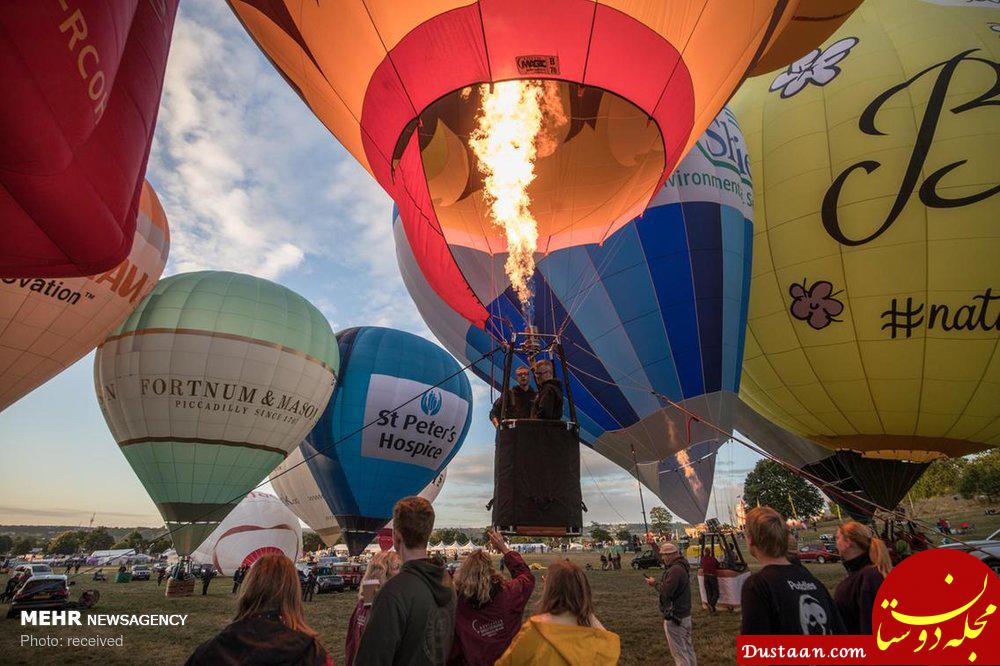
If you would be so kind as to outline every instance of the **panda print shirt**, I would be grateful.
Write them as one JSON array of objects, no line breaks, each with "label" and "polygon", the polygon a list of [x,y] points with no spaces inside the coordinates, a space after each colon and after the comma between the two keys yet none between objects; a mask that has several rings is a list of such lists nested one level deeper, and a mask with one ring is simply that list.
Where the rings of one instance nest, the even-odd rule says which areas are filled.
[{"label": "panda print shirt", "polygon": [[790,564],[786,565],[768,565],[747,579],[742,589],[742,613],[741,634],[775,634],[784,635],[845,634],[846,630],[833,599],[824,585],[801,565]]}]

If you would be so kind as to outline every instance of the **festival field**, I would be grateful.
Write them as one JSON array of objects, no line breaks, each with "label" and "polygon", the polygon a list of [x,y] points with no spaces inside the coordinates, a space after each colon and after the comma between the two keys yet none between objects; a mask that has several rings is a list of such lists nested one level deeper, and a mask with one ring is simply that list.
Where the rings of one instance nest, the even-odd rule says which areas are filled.
[{"label": "festival field", "polygon": [[[21,627],[17,620],[0,620],[0,662],[16,664],[68,663],[107,664],[142,663],[181,664],[198,644],[208,639],[229,621],[235,607],[230,579],[219,577],[212,582],[207,598],[166,599],[154,581],[123,584],[93,583],[85,579],[72,588],[74,599],[82,587],[95,587],[101,591],[101,601],[95,613],[185,613],[189,615],[186,627],[131,627],[120,629],[88,627]],[[621,635],[623,664],[668,664],[668,655],[655,593],[643,580],[643,572],[634,571],[628,566],[631,556],[625,555],[621,571],[592,571],[588,573],[596,598],[597,614],[606,627]],[[701,662],[707,664],[735,664],[735,637],[739,624],[739,613],[721,612],[714,617],[697,607],[694,616],[696,651]],[[347,623],[356,598],[353,592],[317,595],[314,601],[306,604],[307,619],[319,633],[337,664],[343,663],[343,644]],[[28,634],[35,637],[102,636],[111,637],[124,636],[124,648],[20,647],[21,636]],[[844,574],[840,564],[809,565],[811,570],[831,588]],[[583,566],[588,562],[598,569],[598,555],[588,553],[569,557]],[[536,571],[538,585],[529,607],[530,611],[540,595],[542,571]],[[526,560],[544,565],[552,555],[528,555]],[[658,570],[649,570],[650,575],[658,575]]]}]

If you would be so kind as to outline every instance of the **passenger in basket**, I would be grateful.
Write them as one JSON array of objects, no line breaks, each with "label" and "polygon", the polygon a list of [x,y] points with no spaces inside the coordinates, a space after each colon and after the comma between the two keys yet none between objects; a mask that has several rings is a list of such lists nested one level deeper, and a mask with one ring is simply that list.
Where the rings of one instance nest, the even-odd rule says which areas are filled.
[{"label": "passenger in basket", "polygon": [[536,419],[561,420],[563,415],[563,390],[562,383],[554,377],[554,371],[552,362],[548,360],[542,360],[535,363],[534,370],[537,389],[537,393],[531,411],[531,418]]},{"label": "passenger in basket", "polygon": [[[516,384],[506,391],[507,401],[506,419],[522,419],[531,417],[532,406],[536,398],[536,391],[531,387],[529,369],[523,366],[516,369]],[[494,403],[490,413],[490,419],[495,427],[499,427],[502,410],[503,393]]]}]

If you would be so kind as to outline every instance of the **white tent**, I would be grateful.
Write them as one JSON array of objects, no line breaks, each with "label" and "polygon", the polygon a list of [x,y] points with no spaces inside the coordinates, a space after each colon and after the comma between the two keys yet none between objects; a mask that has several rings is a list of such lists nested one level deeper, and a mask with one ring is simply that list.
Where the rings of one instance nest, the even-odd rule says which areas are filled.
[{"label": "white tent", "polygon": [[332,549],[335,555],[341,557],[345,557],[349,555],[349,547],[345,544],[336,544]]},{"label": "white tent", "polygon": [[468,554],[480,549],[470,541],[463,545],[458,548],[458,552],[464,554]]}]

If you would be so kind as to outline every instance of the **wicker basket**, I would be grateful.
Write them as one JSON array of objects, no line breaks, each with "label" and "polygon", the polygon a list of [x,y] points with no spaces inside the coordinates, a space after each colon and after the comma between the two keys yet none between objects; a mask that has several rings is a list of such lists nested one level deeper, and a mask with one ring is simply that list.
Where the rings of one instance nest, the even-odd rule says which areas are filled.
[{"label": "wicker basket", "polygon": [[166,597],[178,597],[191,596],[193,593],[195,580],[194,577],[179,580],[172,578],[168,579],[166,589]]}]

